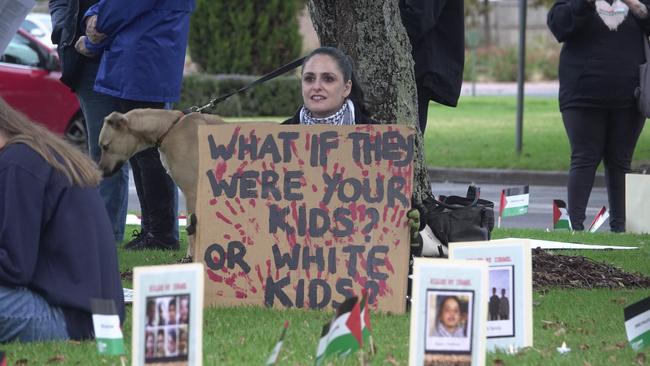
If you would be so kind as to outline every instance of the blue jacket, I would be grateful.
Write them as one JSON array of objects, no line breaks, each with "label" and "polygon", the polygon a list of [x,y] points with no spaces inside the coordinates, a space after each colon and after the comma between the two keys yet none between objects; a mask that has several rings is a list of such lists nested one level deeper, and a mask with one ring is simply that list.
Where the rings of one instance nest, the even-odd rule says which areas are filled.
[{"label": "blue jacket", "polygon": [[41,295],[50,304],[61,308],[65,317],[69,336],[73,339],[91,338],[93,333],[90,298],[114,299],[122,322],[124,318],[123,290],[121,286],[116,248],[113,232],[103,201],[95,187],[82,188],[72,185],[66,177],[51,166],[37,153],[25,144],[8,144],[0,152],[0,285],[8,287],[25,287]]},{"label": "blue jacket", "polygon": [[103,53],[94,89],[99,92],[120,98],[130,100],[152,102],[174,102],[179,99],[189,30],[190,13],[195,9],[195,0],[102,0],[87,11],[85,17],[97,15],[97,30],[107,35],[108,40],[102,43]]}]

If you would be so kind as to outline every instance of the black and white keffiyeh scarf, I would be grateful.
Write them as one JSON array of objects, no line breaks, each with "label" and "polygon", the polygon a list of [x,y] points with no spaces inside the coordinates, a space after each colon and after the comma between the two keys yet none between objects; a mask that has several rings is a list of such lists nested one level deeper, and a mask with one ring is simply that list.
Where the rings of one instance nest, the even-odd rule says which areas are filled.
[{"label": "black and white keffiyeh scarf", "polygon": [[334,114],[328,117],[320,118],[313,117],[308,109],[303,106],[300,111],[300,124],[305,125],[327,124],[328,125],[355,125],[354,107],[353,103],[348,99],[346,99],[341,108]]}]

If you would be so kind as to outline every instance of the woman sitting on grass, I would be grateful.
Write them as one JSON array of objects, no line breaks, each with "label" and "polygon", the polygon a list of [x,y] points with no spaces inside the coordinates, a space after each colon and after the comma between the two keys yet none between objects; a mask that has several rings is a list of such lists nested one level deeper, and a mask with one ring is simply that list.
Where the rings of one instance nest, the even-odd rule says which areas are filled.
[{"label": "woman sitting on grass", "polygon": [[124,318],[123,292],[119,276],[117,256],[111,224],[97,189],[101,176],[93,163],[79,151],[40,126],[34,124],[0,98],[0,342],[74,339],[79,340],[93,337],[93,330],[90,303],[91,298],[114,300],[122,322]]}]

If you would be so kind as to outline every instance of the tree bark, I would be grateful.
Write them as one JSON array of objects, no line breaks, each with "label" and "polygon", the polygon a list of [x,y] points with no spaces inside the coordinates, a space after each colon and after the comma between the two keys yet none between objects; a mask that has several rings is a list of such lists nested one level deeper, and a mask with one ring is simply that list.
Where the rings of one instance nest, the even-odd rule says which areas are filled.
[{"label": "tree bark", "polygon": [[417,130],[416,136],[414,176],[414,201],[419,204],[425,197],[432,196],[423,153],[423,140],[419,128],[417,113],[417,96],[410,42],[401,21],[397,0],[308,0],[308,6],[313,24],[322,46],[339,47],[353,59],[359,81],[362,85],[373,119],[385,124],[404,124],[413,127]]}]

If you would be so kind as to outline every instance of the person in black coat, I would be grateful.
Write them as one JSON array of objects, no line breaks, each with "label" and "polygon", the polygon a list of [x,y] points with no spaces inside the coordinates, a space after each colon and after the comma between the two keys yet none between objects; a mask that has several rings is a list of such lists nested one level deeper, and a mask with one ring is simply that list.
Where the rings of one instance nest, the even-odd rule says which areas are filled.
[{"label": "person in black coat", "polygon": [[426,127],[429,100],[456,108],[461,89],[464,65],[464,5],[462,0],[399,0],[399,6],[402,20],[410,40],[415,67],[415,75],[418,98],[418,114],[420,129],[423,135]]},{"label": "person in black coat", "polygon": [[549,28],[559,42],[563,43],[559,65],[559,105],[571,147],[571,162],[568,184],[568,203],[570,220],[574,230],[583,230],[586,208],[598,165],[604,161],[610,210],[610,229],[614,232],[625,232],[625,175],[630,169],[633,152],[645,120],[636,107],[635,90],[639,84],[639,65],[645,61],[643,39],[650,31],[647,0],[557,0],[549,11],[547,21]]},{"label": "person in black coat", "polygon": [[377,124],[377,122],[370,118],[364,102],[364,93],[356,78],[350,58],[342,51],[333,47],[320,47],[311,52],[304,60],[301,77],[303,104],[292,118],[287,119],[283,124],[327,124],[338,125]]}]

